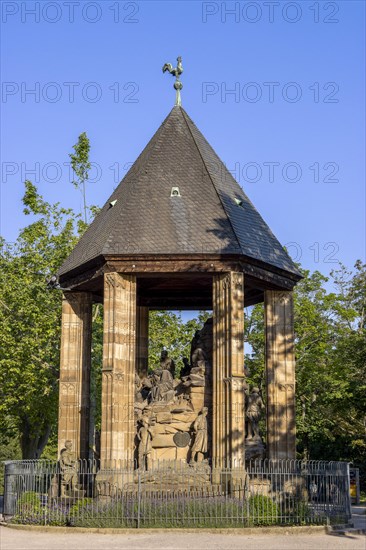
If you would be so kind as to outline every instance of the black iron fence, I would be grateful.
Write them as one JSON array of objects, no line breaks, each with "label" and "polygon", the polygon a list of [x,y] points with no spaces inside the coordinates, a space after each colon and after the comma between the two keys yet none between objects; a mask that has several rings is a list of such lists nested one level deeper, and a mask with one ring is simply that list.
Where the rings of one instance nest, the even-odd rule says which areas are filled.
[{"label": "black iron fence", "polygon": [[5,463],[4,515],[9,521],[26,524],[61,525],[92,527],[234,527],[339,523],[347,522],[351,515],[349,488],[349,470],[347,462],[331,462],[284,460],[267,460],[253,461],[244,466],[237,464],[226,467],[204,463],[192,466],[184,463],[168,462],[155,463],[151,471],[141,471],[114,463],[102,469],[97,461],[80,461],[65,470],[58,462],[36,460],[32,461],[10,461]]}]

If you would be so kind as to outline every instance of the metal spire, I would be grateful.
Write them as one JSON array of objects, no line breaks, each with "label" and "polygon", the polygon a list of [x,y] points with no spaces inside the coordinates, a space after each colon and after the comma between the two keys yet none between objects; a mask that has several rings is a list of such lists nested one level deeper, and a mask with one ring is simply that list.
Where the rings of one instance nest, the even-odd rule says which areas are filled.
[{"label": "metal spire", "polygon": [[182,63],[182,59],[180,55],[177,59],[177,67],[175,68],[169,63],[165,63],[162,69],[163,73],[167,71],[171,74],[176,77],[176,79],[174,83],[174,88],[176,91],[176,100],[175,105],[180,106],[181,104],[181,98],[180,91],[182,90],[183,86],[183,85],[180,80],[180,76],[183,71]]}]

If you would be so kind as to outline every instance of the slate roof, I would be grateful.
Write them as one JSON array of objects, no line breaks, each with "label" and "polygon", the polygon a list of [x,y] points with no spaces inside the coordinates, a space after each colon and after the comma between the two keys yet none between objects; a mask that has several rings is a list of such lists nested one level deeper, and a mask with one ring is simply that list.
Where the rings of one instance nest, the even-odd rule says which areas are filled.
[{"label": "slate roof", "polygon": [[[295,275],[300,275],[295,265],[236,181],[182,107],[175,106],[164,121],[101,210],[60,269],[59,275],[64,275],[95,259],[108,255],[160,254],[239,254],[259,261]],[[178,187],[180,196],[171,196],[172,187]],[[117,201],[113,206],[109,206],[112,201]]]}]

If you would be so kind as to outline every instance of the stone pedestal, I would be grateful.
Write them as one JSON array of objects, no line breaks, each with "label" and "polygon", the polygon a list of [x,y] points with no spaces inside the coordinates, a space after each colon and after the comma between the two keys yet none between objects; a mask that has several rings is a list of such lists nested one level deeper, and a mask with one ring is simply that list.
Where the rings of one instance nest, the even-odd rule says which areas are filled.
[{"label": "stone pedestal", "polygon": [[254,496],[259,495],[269,497],[271,494],[271,481],[267,479],[259,478],[251,478],[248,481],[249,496]]},{"label": "stone pedestal", "polygon": [[265,291],[266,363],[267,399],[267,455],[269,459],[295,458],[296,454],[295,429],[295,367],[294,344],[293,313],[293,299],[292,292],[276,291]]},{"label": "stone pedestal", "polygon": [[213,278],[213,408],[212,440],[213,442],[212,457],[214,464],[237,466],[244,463],[245,413],[245,407],[244,350],[244,278],[242,273],[231,272],[217,275]]},{"label": "stone pedestal", "polygon": [[255,438],[246,439],[245,444],[245,455],[246,461],[257,459],[263,459],[265,455],[265,448],[261,438],[259,437],[253,437]]},{"label": "stone pedestal", "polygon": [[127,275],[116,273],[109,273],[104,275],[104,319],[103,352],[102,391],[101,462],[101,468],[133,468],[133,460],[135,431],[134,410],[135,375],[136,352],[135,348],[136,326],[136,279],[134,275]]},{"label": "stone pedestal", "polygon": [[92,301],[91,294],[86,292],[65,292],[63,299],[62,308],[60,373],[59,410],[58,443],[59,453],[63,449],[66,440],[71,440],[74,454],[78,458],[89,459],[89,420],[90,386],[91,338],[92,310]]}]

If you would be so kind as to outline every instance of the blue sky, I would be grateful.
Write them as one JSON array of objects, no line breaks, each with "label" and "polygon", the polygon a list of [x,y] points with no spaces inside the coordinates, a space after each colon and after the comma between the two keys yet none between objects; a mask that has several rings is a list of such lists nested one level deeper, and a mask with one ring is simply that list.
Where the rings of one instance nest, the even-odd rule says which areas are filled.
[{"label": "blue sky", "polygon": [[178,54],[184,59],[182,105],[235,176],[282,244],[287,245],[291,255],[306,268],[327,273],[341,261],[351,268],[356,259],[365,257],[365,123],[364,100],[365,87],[364,36],[365,5],[364,1],[328,2],[184,2],[64,1],[17,2],[4,0],[1,4],[2,12],[1,234],[9,242],[14,241],[20,228],[30,222],[22,213],[23,179],[32,179],[47,200],[81,209],[81,196],[70,183],[68,155],[81,132],[86,131],[91,141],[91,160],[95,163],[88,188],[89,203],[102,205],[170,110],[174,103],[173,79],[160,71],[164,61],[174,63]]}]

